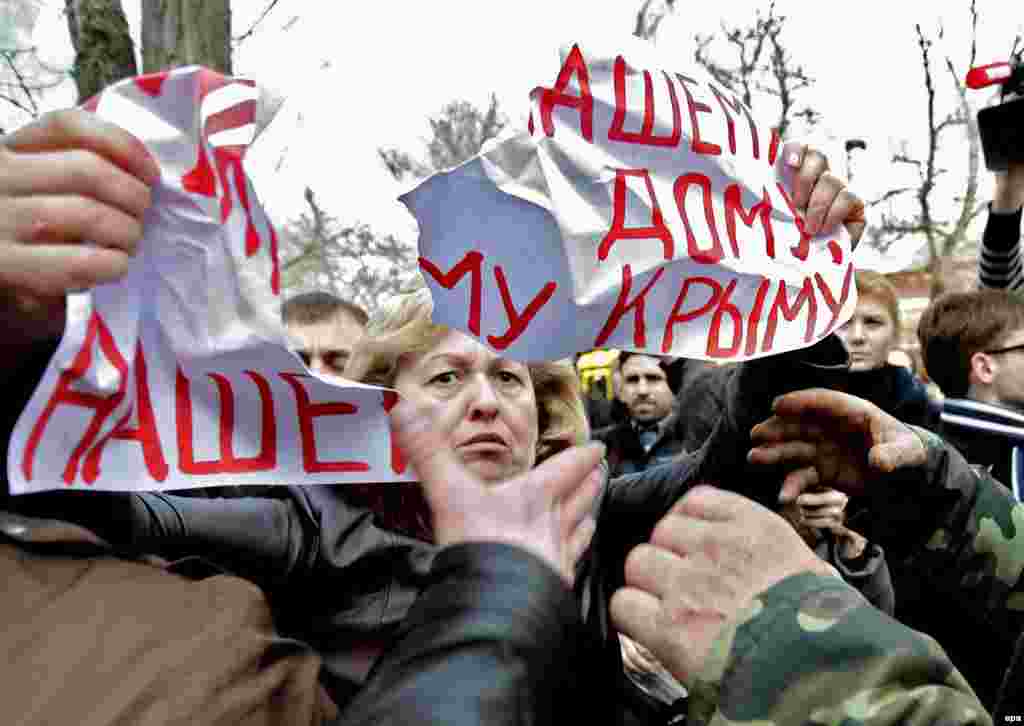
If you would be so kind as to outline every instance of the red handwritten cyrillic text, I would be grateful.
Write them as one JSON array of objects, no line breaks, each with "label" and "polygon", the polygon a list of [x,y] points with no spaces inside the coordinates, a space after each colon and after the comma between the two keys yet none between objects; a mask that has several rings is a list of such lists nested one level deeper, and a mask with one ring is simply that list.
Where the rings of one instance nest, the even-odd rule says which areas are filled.
[{"label": "red handwritten cyrillic text", "polygon": [[[721,286],[714,278],[700,276],[685,279],[666,323],[662,344],[662,352],[668,354],[671,350],[674,339],[674,326],[699,317],[703,315],[713,308],[721,294]],[[688,297],[691,285],[701,284],[706,286],[712,291],[707,300],[699,307],[684,313],[680,312]]]},{"label": "red handwritten cyrillic text", "polygon": [[[737,280],[734,279],[729,283],[717,302],[709,331],[706,352],[711,358],[727,358],[734,357],[742,344],[744,331],[742,313],[731,301],[731,297],[737,285]],[[733,338],[729,347],[723,347],[720,342],[723,316],[727,314],[732,322]]]},{"label": "red handwritten cyrillic text", "polygon": [[[674,185],[674,194],[678,211],[686,231],[689,257],[696,262],[704,264],[714,264],[720,261],[724,255],[715,222],[713,200],[710,179],[703,174],[695,172],[679,176]],[[700,249],[687,213],[685,205],[687,189],[693,183],[700,187],[702,195],[705,217],[712,240],[712,246],[708,249]],[[738,257],[739,251],[734,242],[733,247],[734,254]]]},{"label": "red handwritten cyrillic text", "polygon": [[763,196],[761,201],[754,205],[747,214],[742,204],[742,189],[739,185],[734,183],[727,187],[724,195],[725,215],[727,233],[734,251],[738,257],[738,241],[736,235],[736,220],[737,214],[747,227],[752,227],[756,218],[760,219],[762,229],[765,239],[765,249],[768,257],[775,259],[775,241],[773,228],[771,222],[772,205],[767,190],[763,188]]},{"label": "red handwritten cyrillic text", "polygon": [[[403,474],[408,466],[404,455],[393,436],[390,436],[389,430],[391,461],[391,466],[394,473],[399,474]],[[382,394],[382,404],[385,411],[389,413],[398,402],[400,398],[396,392],[392,391],[384,391]]]},{"label": "red handwritten cyrillic text", "polygon": [[[658,239],[662,242],[664,260],[671,260],[674,255],[674,240],[664,220],[648,171],[644,169],[616,169],[613,196],[613,219],[611,228],[598,247],[598,258],[603,261],[607,258],[613,244],[621,239]],[[627,177],[639,177],[644,181],[651,205],[651,222],[650,226],[629,228],[625,226],[627,190]]]},{"label": "red handwritten cyrillic text", "polygon": [[845,274],[842,288],[840,298],[837,303],[825,280],[820,273],[815,273],[815,280],[826,304],[832,316],[826,330],[832,330],[849,296],[851,281],[853,277],[854,269],[853,263],[849,263]]},{"label": "red handwritten cyrillic text", "polygon": [[645,298],[650,289],[655,285],[662,275],[665,268],[659,268],[635,299],[628,301],[632,283],[632,274],[630,264],[625,264],[622,269],[623,278],[619,296],[606,322],[594,343],[595,348],[601,347],[610,337],[617,327],[620,320],[630,309],[634,309],[634,346],[639,348],[646,346],[645,323]]},{"label": "red handwritten cyrillic text", "polygon": [[[92,420],[68,460],[63,473],[65,483],[72,484],[77,474],[80,459],[93,444],[106,420],[122,401],[126,390],[128,367],[107,326],[98,313],[94,312],[89,320],[82,347],[73,359],[71,366],[60,374],[55,390],[28,437],[22,460],[22,471],[27,481],[32,481],[35,455],[50,420],[59,405],[69,405],[93,410]],[[100,350],[118,372],[119,379],[117,391],[109,396],[80,392],[73,389],[72,384],[83,377],[93,364],[93,347],[98,340]]]},{"label": "red handwritten cyrillic text", "polygon": [[157,482],[163,482],[170,471],[165,459],[156,423],[148,381],[148,369],[141,341],[137,343],[134,367],[136,394],[134,409],[137,414],[137,425],[134,429],[127,426],[133,411],[124,415],[111,432],[101,438],[86,457],[83,468],[83,478],[87,484],[93,484],[101,473],[101,458],[108,442],[112,439],[137,441],[141,447],[145,466],[151,478]]},{"label": "red handwritten cyrillic text", "polygon": [[557,284],[553,281],[546,283],[539,293],[533,298],[520,315],[515,308],[504,272],[501,266],[496,266],[494,272],[509,324],[507,331],[500,336],[487,335],[488,342],[498,351],[504,350],[522,334],[541,308],[549,301],[557,288]]},{"label": "red handwritten cyrillic text", "polygon": [[673,128],[671,134],[659,136],[653,133],[655,113],[654,91],[651,73],[646,70],[642,71],[645,85],[644,108],[644,116],[640,132],[627,132],[624,128],[627,113],[626,84],[626,64],[622,56],[617,56],[614,65],[615,110],[611,126],[608,133],[609,140],[650,146],[675,147],[680,143],[682,129],[681,112],[677,94],[671,79],[667,73],[663,73],[669,93],[673,116]]},{"label": "red handwritten cyrillic text", "polygon": [[180,471],[190,475],[205,475],[262,471],[275,468],[277,460],[276,422],[271,390],[268,382],[263,376],[253,371],[244,371],[257,387],[261,403],[261,436],[259,453],[252,457],[238,457],[234,454],[235,412],[235,396],[230,380],[224,375],[217,373],[207,374],[217,387],[219,403],[218,438],[221,459],[196,462],[193,445],[194,434],[190,382],[178,366],[175,385],[176,427]]},{"label": "red handwritten cyrillic text", "polygon": [[351,415],[358,412],[358,407],[354,404],[340,401],[312,402],[307,391],[301,382],[302,377],[308,379],[309,375],[280,372],[279,376],[290,385],[295,395],[303,455],[303,468],[308,473],[339,472],[368,472],[370,468],[368,463],[359,460],[341,461],[320,461],[317,451],[314,424],[314,419],[323,416]]},{"label": "red handwritten cyrillic text", "polygon": [[[541,89],[540,107],[541,121],[544,132],[548,137],[554,136],[554,127],[552,113],[555,106],[562,106],[577,109],[580,115],[580,127],[583,138],[589,142],[593,142],[593,99],[590,91],[589,72],[578,46],[574,45],[558,75],[554,89]],[[576,96],[565,93],[573,74],[576,74],[580,95]]]},{"label": "red handwritten cyrillic text", "polygon": [[782,183],[777,183],[778,190],[785,201],[793,216],[795,225],[799,233],[800,237],[798,244],[790,248],[790,250],[794,257],[802,261],[806,260],[809,254],[811,237],[806,231],[806,224],[804,219],[798,212],[790,196]]},{"label": "red handwritten cyrillic text", "polygon": [[787,321],[794,321],[804,305],[808,306],[807,320],[804,338],[805,342],[812,342],[814,335],[817,318],[817,303],[814,287],[810,278],[805,278],[795,301],[790,305],[787,292],[788,286],[784,280],[780,280],[778,290],[769,312],[765,334],[762,341],[762,352],[769,352],[772,348],[780,311]]},{"label": "red handwritten cyrillic text", "polygon": [[469,311],[467,327],[475,335],[479,337],[482,300],[482,270],[483,256],[479,251],[471,250],[450,271],[444,273],[432,262],[424,257],[419,257],[419,264],[422,270],[428,274],[444,288],[451,289],[458,283],[467,272],[471,274],[471,285]]},{"label": "red handwritten cyrillic text", "polygon": [[691,91],[687,84],[697,84],[696,80],[678,73],[676,75],[680,82],[687,99],[688,110],[691,122],[691,148],[694,153],[710,155],[721,155],[721,149],[719,145],[707,142],[702,139],[697,113],[712,113],[711,107],[705,103],[695,100]]},{"label": "red handwritten cyrillic text", "polygon": [[752,155],[755,160],[759,159],[760,146],[756,124],[748,108],[738,99],[734,97],[730,100],[726,93],[710,82],[709,87],[726,117],[729,148],[732,154],[736,154],[736,138],[735,123],[731,112],[744,115],[747,119],[750,131],[752,146]]}]

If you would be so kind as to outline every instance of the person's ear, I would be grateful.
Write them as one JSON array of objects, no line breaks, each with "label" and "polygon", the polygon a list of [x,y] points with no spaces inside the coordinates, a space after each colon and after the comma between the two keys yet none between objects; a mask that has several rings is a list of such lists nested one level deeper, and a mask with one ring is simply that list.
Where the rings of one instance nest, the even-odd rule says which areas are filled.
[{"label": "person's ear", "polygon": [[982,351],[973,353],[970,359],[969,384],[978,384],[989,385],[993,382],[998,364],[992,356]]}]

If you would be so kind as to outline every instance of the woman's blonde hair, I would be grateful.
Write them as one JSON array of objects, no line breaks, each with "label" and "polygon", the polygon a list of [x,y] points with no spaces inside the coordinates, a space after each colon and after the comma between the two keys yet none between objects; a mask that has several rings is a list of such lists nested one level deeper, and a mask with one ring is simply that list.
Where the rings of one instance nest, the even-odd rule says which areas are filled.
[{"label": "woman's blonde hair", "polygon": [[898,293],[892,282],[883,274],[870,270],[856,270],[855,281],[858,296],[863,298],[870,297],[875,299],[883,305],[889,314],[894,330],[895,337],[898,341],[901,330],[901,319]]},{"label": "woman's blonde hair", "polygon": [[[347,368],[346,375],[354,380],[393,388],[402,356],[428,352],[451,330],[446,326],[433,323],[431,319],[433,306],[429,290],[424,287],[393,297],[372,316]],[[537,463],[570,446],[583,443],[589,438],[589,429],[574,368],[566,362],[539,362],[527,364],[532,381],[537,407],[539,437],[537,451]]]}]

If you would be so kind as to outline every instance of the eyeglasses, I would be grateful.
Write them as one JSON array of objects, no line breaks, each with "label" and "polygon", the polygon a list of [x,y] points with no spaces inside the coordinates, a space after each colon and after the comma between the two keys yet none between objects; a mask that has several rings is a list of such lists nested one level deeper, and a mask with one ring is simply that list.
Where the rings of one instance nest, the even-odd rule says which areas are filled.
[{"label": "eyeglasses", "polygon": [[1015,345],[1002,348],[988,350],[982,351],[991,355],[1010,352],[1018,350],[1024,350],[1024,343],[1020,343]]}]

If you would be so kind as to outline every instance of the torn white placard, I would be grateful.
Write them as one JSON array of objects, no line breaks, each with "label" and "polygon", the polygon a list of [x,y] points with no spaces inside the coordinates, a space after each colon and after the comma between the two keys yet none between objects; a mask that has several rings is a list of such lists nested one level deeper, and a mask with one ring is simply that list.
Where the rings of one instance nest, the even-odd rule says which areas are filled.
[{"label": "torn white placard", "polygon": [[597,347],[614,347],[704,359],[735,360],[758,357],[808,345],[829,333],[852,313],[856,301],[850,240],[845,228],[811,238],[792,203],[779,139],[729,92],[698,74],[644,65],[613,53],[587,55],[577,45],[563,52],[563,63],[553,87],[534,90],[529,129],[499,143],[454,171],[435,175],[402,198],[420,222],[421,266],[435,300],[434,321],[466,331],[502,353],[518,359],[555,359]]},{"label": "torn white placard", "polygon": [[214,485],[291,484],[395,480],[404,477],[405,467],[392,449],[386,410],[397,400],[393,392],[357,384],[333,385],[310,375],[289,350],[279,318],[279,274],[275,234],[242,167],[245,150],[260,127],[262,94],[250,83],[194,67],[127,80],[108,89],[85,106],[138,136],[157,159],[162,172],[139,249],[124,280],[69,297],[67,323],[61,344],[15,429],[10,445],[8,475],[13,494],[71,486],[115,490],[171,489]]}]

